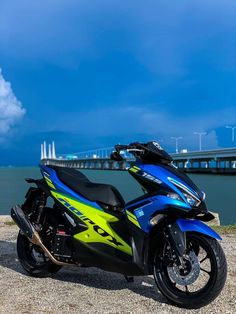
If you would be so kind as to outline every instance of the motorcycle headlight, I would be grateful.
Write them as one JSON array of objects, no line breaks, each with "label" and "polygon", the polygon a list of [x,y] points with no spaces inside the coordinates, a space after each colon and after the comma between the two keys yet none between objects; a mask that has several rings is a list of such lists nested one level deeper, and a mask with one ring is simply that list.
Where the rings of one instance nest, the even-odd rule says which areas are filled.
[{"label": "motorcycle headlight", "polygon": [[186,199],[190,206],[198,207],[197,206],[199,205],[199,201],[198,201],[189,195],[190,194],[183,193]]},{"label": "motorcycle headlight", "polygon": [[166,195],[166,196],[172,199],[177,200],[181,200],[180,196],[176,193],[173,193],[171,192]]},{"label": "motorcycle headlight", "polygon": [[199,206],[201,203],[201,199],[191,191],[190,191],[188,187],[187,187],[182,183],[170,177],[168,177],[168,180],[177,187],[179,188],[184,195],[187,201],[190,206],[195,207]]}]

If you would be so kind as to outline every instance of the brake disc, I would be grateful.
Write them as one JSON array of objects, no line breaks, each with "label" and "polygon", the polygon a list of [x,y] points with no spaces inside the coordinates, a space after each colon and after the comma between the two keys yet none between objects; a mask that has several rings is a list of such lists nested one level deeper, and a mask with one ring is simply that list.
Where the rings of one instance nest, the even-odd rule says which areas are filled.
[{"label": "brake disc", "polygon": [[183,286],[189,285],[195,282],[199,276],[200,272],[200,264],[198,258],[194,252],[195,251],[191,251],[189,254],[184,257],[184,262],[185,266],[183,269],[179,266],[175,266],[167,267],[168,274],[171,280],[177,284],[180,285],[185,285]]}]

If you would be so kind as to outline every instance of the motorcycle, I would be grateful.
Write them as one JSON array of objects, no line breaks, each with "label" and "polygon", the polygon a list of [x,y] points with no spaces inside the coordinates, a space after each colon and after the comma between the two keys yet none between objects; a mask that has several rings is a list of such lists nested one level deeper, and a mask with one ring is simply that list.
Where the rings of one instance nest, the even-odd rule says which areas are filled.
[{"label": "motorcycle", "polygon": [[[205,196],[186,174],[174,166],[172,159],[157,142],[133,143],[127,145],[116,145],[111,157],[113,161],[121,161],[125,158],[124,151],[134,155],[136,161],[132,163],[128,171],[144,190],[145,194],[127,203],[113,185],[93,183],[83,173],[75,169],[48,165],[40,165],[43,179],[25,179],[28,183],[36,185],[30,187],[26,195],[24,205],[12,207],[11,216],[20,229],[17,240],[17,250],[18,258],[24,270],[31,276],[42,277],[53,275],[63,266],[76,265],[80,267],[97,267],[104,270],[123,274],[128,281],[133,281],[133,276],[153,275],[159,291],[174,305],[186,308],[200,308],[210,303],[219,295],[225,284],[227,273],[227,265],[225,255],[218,241],[222,239],[217,233],[204,223],[215,218],[207,209],[205,202]],[[51,207],[49,199],[53,200]]]}]

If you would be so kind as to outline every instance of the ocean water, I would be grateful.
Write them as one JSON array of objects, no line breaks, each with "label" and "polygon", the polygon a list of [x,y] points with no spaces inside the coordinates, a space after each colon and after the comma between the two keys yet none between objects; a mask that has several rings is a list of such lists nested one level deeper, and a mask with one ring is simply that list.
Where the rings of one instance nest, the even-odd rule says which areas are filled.
[{"label": "ocean water", "polygon": [[[193,174],[189,176],[196,184],[201,189],[206,192],[206,202],[209,209],[219,213],[222,224],[231,224],[236,223],[236,176],[215,175],[203,174]],[[9,214],[10,210],[13,205],[20,204],[24,201],[24,197],[29,186],[24,180],[24,178],[38,178],[42,177],[38,168],[25,168],[0,168],[0,214]],[[127,172],[121,171],[97,170],[83,170],[82,172],[89,177],[92,181],[102,183],[108,183],[116,186],[123,196],[126,202],[143,194],[142,190],[138,184]]]}]

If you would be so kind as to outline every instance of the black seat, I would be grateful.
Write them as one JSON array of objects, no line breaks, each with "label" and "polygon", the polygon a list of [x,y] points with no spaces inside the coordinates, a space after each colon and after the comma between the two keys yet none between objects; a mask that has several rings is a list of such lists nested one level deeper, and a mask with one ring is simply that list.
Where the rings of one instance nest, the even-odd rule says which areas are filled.
[{"label": "black seat", "polygon": [[114,207],[123,208],[125,204],[124,200],[120,193],[114,186],[107,184],[94,183],[89,180],[84,174],[77,170],[72,168],[68,168],[55,166],[48,166],[55,170],[60,180],[69,187],[73,190],[81,195],[91,201],[100,202]]}]

